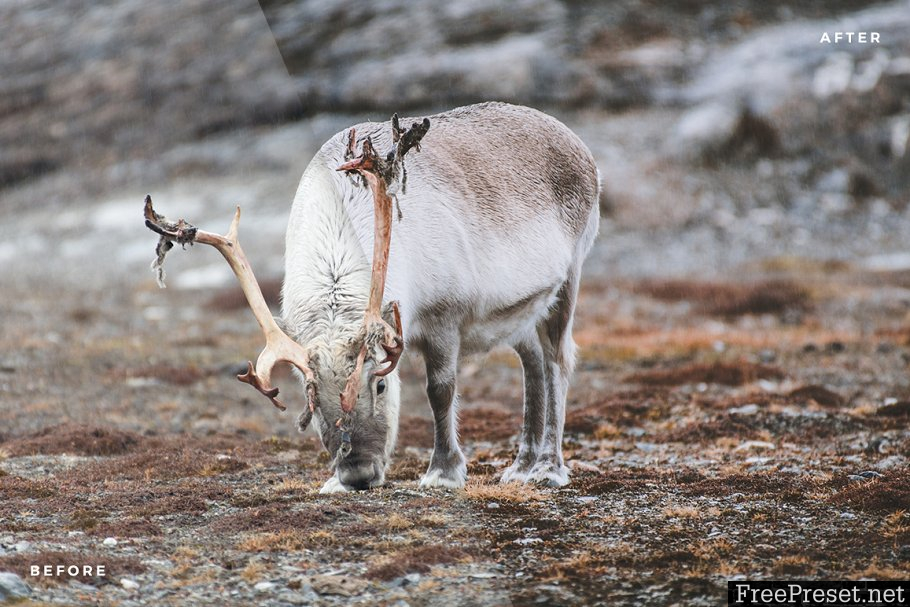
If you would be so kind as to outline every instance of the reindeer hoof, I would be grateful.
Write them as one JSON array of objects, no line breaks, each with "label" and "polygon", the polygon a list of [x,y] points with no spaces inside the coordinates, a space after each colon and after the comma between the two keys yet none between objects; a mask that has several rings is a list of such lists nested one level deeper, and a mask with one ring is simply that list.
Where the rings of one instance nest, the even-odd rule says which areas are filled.
[{"label": "reindeer hoof", "polygon": [[319,492],[321,494],[343,493],[351,490],[339,480],[337,476],[332,476],[322,487]]},{"label": "reindeer hoof", "polygon": [[528,475],[527,482],[534,483],[547,487],[562,487],[568,485],[569,481],[569,471],[566,466],[547,461],[537,463]]},{"label": "reindeer hoof", "polygon": [[529,471],[529,467],[520,465],[518,461],[517,461],[509,466],[502,474],[500,478],[500,483],[506,484],[508,483],[517,482],[524,483],[528,481]]},{"label": "reindeer hoof", "polygon": [[464,473],[434,469],[424,474],[419,483],[419,488],[435,488],[458,489],[464,487],[466,480],[466,473]]}]

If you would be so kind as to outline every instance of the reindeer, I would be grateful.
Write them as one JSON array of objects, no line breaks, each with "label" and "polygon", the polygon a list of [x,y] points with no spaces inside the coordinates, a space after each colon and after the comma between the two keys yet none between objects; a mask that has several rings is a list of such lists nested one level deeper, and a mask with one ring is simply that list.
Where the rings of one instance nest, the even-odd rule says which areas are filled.
[{"label": "reindeer", "polygon": [[281,360],[295,367],[307,400],[296,425],[303,432],[311,422],[332,459],[333,475],[322,488],[323,493],[381,486],[396,443],[400,402],[400,382],[396,366],[404,347],[421,353],[426,367],[426,391],[434,418],[435,442],[431,460],[419,487],[461,488],[467,479],[466,461],[458,442],[456,376],[460,358],[505,344],[517,351],[524,374],[523,420],[516,459],[501,475],[501,482],[521,481],[561,487],[569,482],[561,448],[567,391],[575,357],[572,327],[581,267],[598,231],[599,175],[590,151],[565,125],[538,110],[501,103],[485,103],[450,110],[402,129],[395,115],[390,123],[363,123],[335,135],[319,149],[302,176],[292,207],[286,237],[286,256],[280,322],[272,317],[237,238],[239,207],[227,236],[204,232],[182,220],[173,223],[156,213],[146,198],[146,224],[161,235],[155,265],[162,280],[161,262],[173,244],[203,243],[216,247],[232,266],[268,342],[256,363],[238,378],[252,385],[284,410],[270,381],[272,367]]}]

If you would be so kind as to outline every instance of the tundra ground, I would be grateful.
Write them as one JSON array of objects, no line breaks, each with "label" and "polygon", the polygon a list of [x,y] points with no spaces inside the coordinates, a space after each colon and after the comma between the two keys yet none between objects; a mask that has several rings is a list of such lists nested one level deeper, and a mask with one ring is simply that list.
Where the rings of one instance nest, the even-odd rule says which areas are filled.
[{"label": "tundra ground", "polygon": [[[462,437],[469,460],[470,483],[463,491],[418,490],[416,482],[427,464],[432,439],[419,359],[409,358],[401,365],[405,386],[401,438],[386,487],[368,492],[323,497],[316,492],[327,477],[327,459],[315,437],[293,432],[294,410],[281,414],[232,376],[260,347],[255,325],[230,291],[203,298],[192,292],[137,290],[128,301],[102,302],[100,308],[76,296],[53,302],[38,293],[24,293],[2,335],[3,459],[0,464],[0,570],[18,571],[34,588],[36,602],[113,605],[260,604],[480,605],[503,604],[717,605],[730,578],[907,578],[910,573],[910,399],[906,275],[789,260],[752,267],[749,282],[629,280],[584,284],[575,332],[581,353],[570,396],[565,447],[574,480],[563,490],[498,484],[497,475],[511,460],[520,423],[520,371],[516,357],[504,351],[466,363],[460,377]],[[33,578],[29,566],[67,564],[106,564],[105,578]],[[144,308],[150,296],[184,321],[140,322],[124,310]],[[290,375],[275,379],[289,394],[297,390]]]}]

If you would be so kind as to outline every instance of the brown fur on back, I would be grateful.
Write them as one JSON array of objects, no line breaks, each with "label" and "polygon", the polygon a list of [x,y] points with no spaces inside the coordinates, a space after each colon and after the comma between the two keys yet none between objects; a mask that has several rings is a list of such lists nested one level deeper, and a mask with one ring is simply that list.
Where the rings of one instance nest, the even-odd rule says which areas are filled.
[{"label": "brown fur on back", "polygon": [[[422,142],[420,152],[412,151],[405,159],[409,182],[419,181],[430,187],[451,191],[453,204],[470,206],[480,220],[494,226],[503,226],[530,216],[555,209],[567,234],[576,237],[581,234],[597,201],[599,184],[594,159],[585,144],[561,122],[537,110],[498,102],[488,102],[455,109],[429,117],[432,125]],[[355,126],[359,150],[363,138],[369,135],[379,150],[391,149],[390,125],[386,123],[361,123]],[[331,157],[341,161],[345,142],[343,133],[331,140]],[[402,118],[402,126],[408,126],[420,118]]]}]

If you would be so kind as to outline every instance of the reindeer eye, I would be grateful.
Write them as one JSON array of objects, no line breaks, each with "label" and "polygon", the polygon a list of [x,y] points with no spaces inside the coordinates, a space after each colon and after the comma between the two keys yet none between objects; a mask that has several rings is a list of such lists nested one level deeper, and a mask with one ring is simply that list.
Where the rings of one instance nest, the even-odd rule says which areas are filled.
[{"label": "reindeer eye", "polygon": [[384,393],[385,389],[385,379],[381,379],[377,382],[376,387],[376,391],[377,395],[380,395]]}]

